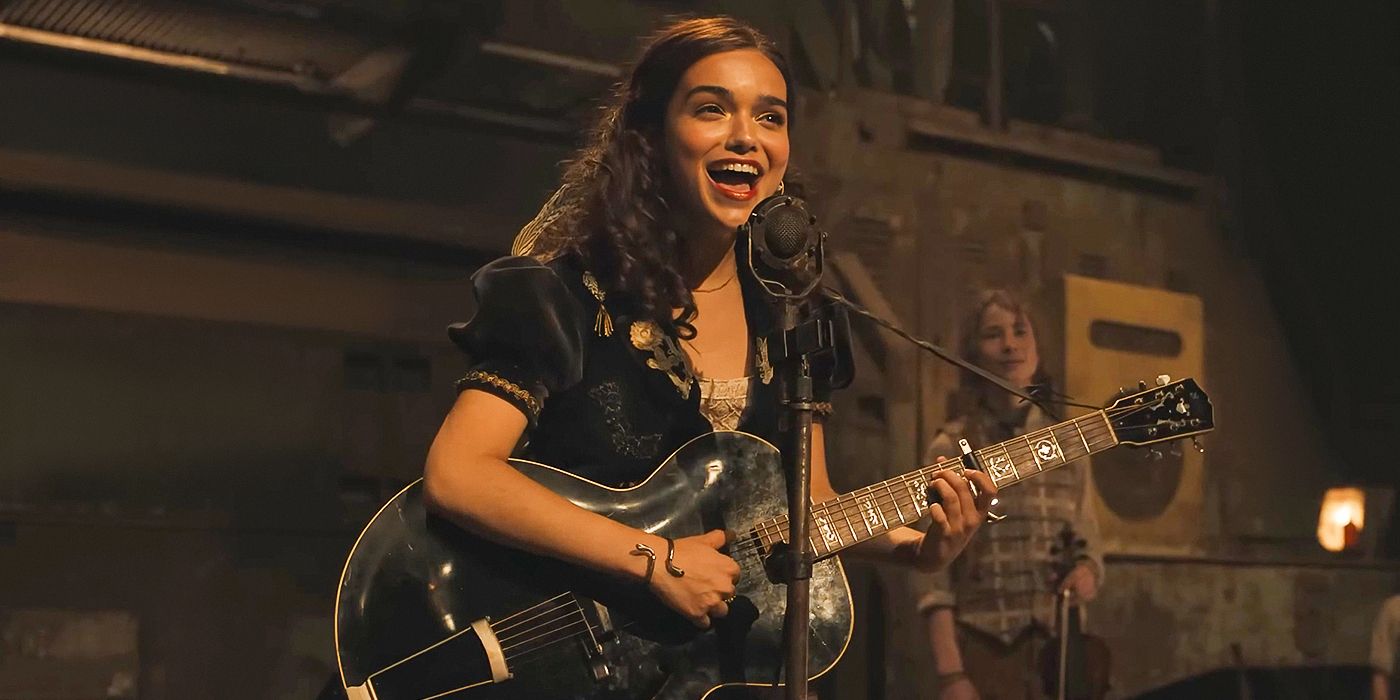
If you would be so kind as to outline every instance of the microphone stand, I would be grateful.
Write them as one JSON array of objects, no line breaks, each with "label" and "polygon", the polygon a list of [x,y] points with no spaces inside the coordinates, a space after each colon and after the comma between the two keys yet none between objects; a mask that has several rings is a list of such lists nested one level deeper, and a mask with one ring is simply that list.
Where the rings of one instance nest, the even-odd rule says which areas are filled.
[{"label": "microphone stand", "polygon": [[770,360],[781,369],[783,402],[787,409],[790,440],[782,454],[789,479],[789,523],[787,541],[775,545],[769,570],[778,574],[788,586],[784,625],[787,700],[806,700],[809,670],[810,586],[814,556],[810,546],[811,504],[810,491],[813,413],[816,407],[811,357],[836,348],[836,327],[833,319],[820,313],[804,320],[799,313],[804,297],[784,297],[780,317],[782,332],[771,335],[768,342]]},{"label": "microphone stand", "polygon": [[[784,630],[785,700],[806,700],[808,694],[810,617],[810,585],[814,555],[809,546],[810,538],[812,427],[815,402],[811,357],[835,348],[833,321],[817,314],[804,320],[800,309],[820,283],[823,265],[822,240],[826,237],[796,197],[777,195],[756,206],[747,225],[749,232],[749,266],[767,292],[780,301],[779,330],[766,341],[771,364],[781,370],[782,400],[787,409],[790,442],[782,453],[788,476],[788,540],[774,545],[767,569],[787,584]],[[770,216],[785,209],[775,239],[780,242],[776,251],[768,243]],[[774,275],[759,274],[766,264]]]},{"label": "microphone stand", "polygon": [[[786,452],[790,478],[788,545],[786,550],[787,596],[784,625],[784,646],[786,653],[786,700],[805,700],[808,693],[808,642],[810,619],[810,583],[813,553],[807,547],[809,534],[812,427],[814,397],[810,361],[807,352],[785,358],[783,377],[784,404],[789,408],[791,444]],[[782,305],[781,323],[785,336],[799,325],[798,301],[785,300]]]}]

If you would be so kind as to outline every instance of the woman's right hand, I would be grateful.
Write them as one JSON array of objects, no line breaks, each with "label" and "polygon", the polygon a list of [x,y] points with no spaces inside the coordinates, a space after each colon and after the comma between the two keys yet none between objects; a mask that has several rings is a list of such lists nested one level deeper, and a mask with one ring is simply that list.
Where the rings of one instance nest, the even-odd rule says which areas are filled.
[{"label": "woman's right hand", "polygon": [[699,628],[708,629],[712,619],[728,615],[728,602],[732,601],[740,575],[740,567],[733,559],[719,551],[726,543],[725,531],[715,530],[703,534],[675,540],[674,565],[685,572],[683,576],[672,576],[665,567],[666,546],[663,542],[657,550],[657,560],[650,583],[651,588],[664,603],[688,619]]}]

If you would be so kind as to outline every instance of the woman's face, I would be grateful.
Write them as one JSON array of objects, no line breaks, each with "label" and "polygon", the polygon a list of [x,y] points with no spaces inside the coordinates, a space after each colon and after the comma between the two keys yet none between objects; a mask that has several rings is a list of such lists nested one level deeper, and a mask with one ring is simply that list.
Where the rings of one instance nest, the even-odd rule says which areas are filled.
[{"label": "woman's face", "polygon": [[979,365],[1006,379],[1015,386],[1023,387],[1031,385],[1040,362],[1033,328],[1026,317],[996,304],[990,304],[983,312],[978,330],[977,352]]},{"label": "woman's face", "polygon": [[786,171],[789,153],[787,90],[781,71],[762,53],[756,50],[739,50],[710,55],[695,63],[684,73],[668,105],[665,123],[665,147],[672,185],[685,211],[703,231],[732,232],[742,225],[758,202],[775,193]]}]

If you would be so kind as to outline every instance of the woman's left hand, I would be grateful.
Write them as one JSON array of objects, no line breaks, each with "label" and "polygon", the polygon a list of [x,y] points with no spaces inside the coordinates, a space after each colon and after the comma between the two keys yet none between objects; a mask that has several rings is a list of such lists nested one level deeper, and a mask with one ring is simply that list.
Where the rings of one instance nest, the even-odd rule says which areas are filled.
[{"label": "woman's left hand", "polygon": [[[998,489],[985,473],[970,470],[964,472],[966,479],[950,470],[944,470],[935,475],[930,488],[937,493],[939,502],[932,505],[929,510],[933,523],[920,541],[914,560],[915,567],[924,571],[935,571],[945,567],[962,552],[971,538],[986,520],[988,509]],[[978,494],[975,499],[968,484],[969,480],[977,486]]]},{"label": "woman's left hand", "polygon": [[1079,563],[1071,571],[1061,584],[1059,588],[1059,593],[1067,590],[1071,591],[1075,603],[1083,603],[1091,601],[1097,596],[1098,578],[1090,565],[1083,563]]}]

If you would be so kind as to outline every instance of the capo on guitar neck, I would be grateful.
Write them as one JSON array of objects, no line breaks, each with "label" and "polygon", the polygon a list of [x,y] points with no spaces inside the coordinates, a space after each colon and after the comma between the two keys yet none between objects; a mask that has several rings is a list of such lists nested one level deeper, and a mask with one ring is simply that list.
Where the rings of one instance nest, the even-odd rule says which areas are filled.
[{"label": "capo on guitar neck", "polygon": [[[970,470],[986,472],[980,458],[970,446],[966,439],[959,439],[958,443],[962,453],[960,458],[965,470]],[[989,510],[987,514],[987,522],[998,522],[1005,519],[1006,515],[996,513]],[[978,496],[978,489],[975,483],[970,481],[968,483],[974,498]],[[993,499],[992,506],[996,505],[999,500]]]}]

